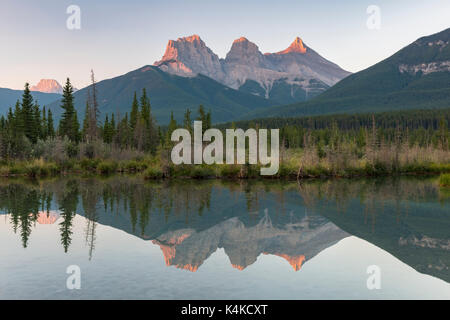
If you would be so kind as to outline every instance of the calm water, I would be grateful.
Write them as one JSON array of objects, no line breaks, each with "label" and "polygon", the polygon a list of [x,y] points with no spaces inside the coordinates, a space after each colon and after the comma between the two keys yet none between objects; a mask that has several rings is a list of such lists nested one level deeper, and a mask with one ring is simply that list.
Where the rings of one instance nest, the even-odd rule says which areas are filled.
[{"label": "calm water", "polygon": [[[324,299],[408,299],[425,298],[450,299],[450,192],[439,188],[435,179],[395,179],[350,181],[342,180],[319,182],[229,182],[211,181],[152,183],[129,177],[114,177],[106,179],[66,179],[36,182],[14,180],[0,181],[0,299],[110,299]],[[81,290],[68,290],[66,268],[75,264],[81,269]],[[367,289],[367,268],[372,265],[379,266],[381,289]]]}]

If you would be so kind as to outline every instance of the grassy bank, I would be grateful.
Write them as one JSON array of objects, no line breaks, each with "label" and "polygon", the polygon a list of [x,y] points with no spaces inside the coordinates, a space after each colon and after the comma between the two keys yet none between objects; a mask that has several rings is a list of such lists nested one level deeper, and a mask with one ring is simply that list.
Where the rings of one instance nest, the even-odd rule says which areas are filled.
[{"label": "grassy bank", "polygon": [[439,182],[440,186],[445,187],[450,187],[450,174],[446,173],[448,174],[442,174],[440,177]]},{"label": "grassy bank", "polygon": [[314,149],[292,149],[282,150],[280,157],[280,165],[278,173],[273,176],[260,176],[260,165],[230,165],[226,164],[216,165],[174,165],[160,152],[155,156],[146,156],[125,160],[119,160],[95,158],[69,159],[62,161],[56,162],[39,159],[23,161],[4,162],[0,164],[0,176],[5,177],[23,176],[34,177],[40,177],[66,175],[81,175],[85,174],[94,175],[131,174],[137,173],[148,179],[255,179],[259,178],[270,179],[295,179],[345,177],[349,178],[371,176],[444,174],[440,185],[449,185],[450,163],[450,152],[431,148],[410,148],[403,150],[397,148],[383,147],[374,152],[361,156],[347,150],[329,151],[318,151]]}]

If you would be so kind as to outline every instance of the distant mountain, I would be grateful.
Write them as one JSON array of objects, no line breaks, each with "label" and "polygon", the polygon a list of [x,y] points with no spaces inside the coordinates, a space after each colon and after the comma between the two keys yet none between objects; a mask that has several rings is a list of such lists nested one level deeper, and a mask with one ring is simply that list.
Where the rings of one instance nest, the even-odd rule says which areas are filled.
[{"label": "distant mountain", "polygon": [[[15,108],[14,107],[17,100],[21,100],[23,92],[23,90],[15,90],[4,88],[0,88],[0,114],[5,115],[7,114],[9,107]],[[61,95],[53,93],[44,93],[35,91],[31,93],[34,99],[37,100],[40,106],[47,105],[58,100],[59,102]]]},{"label": "distant mountain", "polygon": [[[276,104],[267,99],[227,87],[206,76],[200,74],[192,77],[182,77],[164,72],[154,66],[146,66],[117,77],[97,82],[98,100],[102,121],[107,113],[120,113],[123,117],[126,112],[130,112],[134,92],[140,95],[143,88],[146,88],[152,107],[152,113],[156,118],[159,124],[168,124],[172,110],[176,119],[182,121],[185,110],[189,107],[193,112],[194,118],[198,107],[201,103],[207,110],[211,110],[213,121],[231,121],[239,118],[244,114],[261,107],[265,107]],[[74,93],[75,105],[80,119],[84,118],[88,87]],[[61,116],[60,100],[49,106],[57,119]]]},{"label": "distant mountain", "polygon": [[325,59],[313,50],[305,45],[301,39],[297,37],[287,49],[276,53],[268,53],[264,54],[260,52],[257,45],[242,37],[234,41],[225,59],[221,59],[202,41],[198,35],[181,38],[175,41],[170,39],[162,59],[154,64],[163,71],[185,77],[190,77],[202,74],[232,88],[275,101],[278,105],[307,100],[323,92],[340,80],[350,74],[335,64]]},{"label": "distant mountain", "polygon": [[445,108],[450,106],[450,28],[436,34],[421,38],[384,60],[367,69],[351,75],[341,81],[318,97],[304,103],[298,103],[280,107],[274,107],[252,113],[245,116],[246,119],[264,117],[286,117],[310,115],[340,113],[349,113],[414,109]]},{"label": "distant mountain", "polygon": [[52,79],[41,79],[37,85],[31,87],[30,90],[33,91],[37,91],[47,93],[54,93],[61,94],[63,93],[63,89],[62,87],[56,80]]}]

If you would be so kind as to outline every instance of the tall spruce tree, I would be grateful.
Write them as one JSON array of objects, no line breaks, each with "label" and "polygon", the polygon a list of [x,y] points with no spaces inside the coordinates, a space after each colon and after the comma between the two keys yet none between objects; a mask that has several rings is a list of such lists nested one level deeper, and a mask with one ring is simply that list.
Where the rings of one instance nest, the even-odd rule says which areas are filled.
[{"label": "tall spruce tree", "polygon": [[137,99],[136,92],[134,92],[134,95],[131,109],[130,116],[130,125],[133,130],[135,129],[138,120],[139,112],[139,104]]},{"label": "tall spruce tree", "polygon": [[21,118],[21,125],[23,125],[24,132],[26,137],[32,142],[36,142],[36,130],[35,126],[34,107],[33,98],[30,92],[29,86],[26,82],[24,92],[22,96],[21,111],[21,115],[16,115]]},{"label": "tall spruce tree", "polygon": [[50,109],[48,110],[47,121],[47,133],[48,137],[49,137],[53,138],[55,135],[54,125],[52,113]]},{"label": "tall spruce tree", "polygon": [[65,109],[64,110],[59,125],[59,135],[63,137],[63,136],[67,136],[71,141],[78,142],[79,132],[79,126],[76,113],[74,106],[73,88],[68,77],[66,83],[63,89],[63,95],[61,108]]}]

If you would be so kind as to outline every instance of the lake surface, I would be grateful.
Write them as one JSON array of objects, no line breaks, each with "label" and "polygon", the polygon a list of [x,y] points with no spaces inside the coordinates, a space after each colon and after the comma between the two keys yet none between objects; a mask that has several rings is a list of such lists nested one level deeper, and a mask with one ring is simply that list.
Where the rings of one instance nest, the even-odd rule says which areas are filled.
[{"label": "lake surface", "polygon": [[[147,182],[135,177],[117,176],[103,179],[85,178],[68,178],[35,182],[22,180],[0,180],[0,299],[385,299],[450,299],[450,191],[439,188],[436,178],[417,178],[288,182],[207,181]],[[81,288],[71,290],[66,286],[69,266],[79,266]],[[369,289],[368,283],[379,283],[379,288]]]}]

